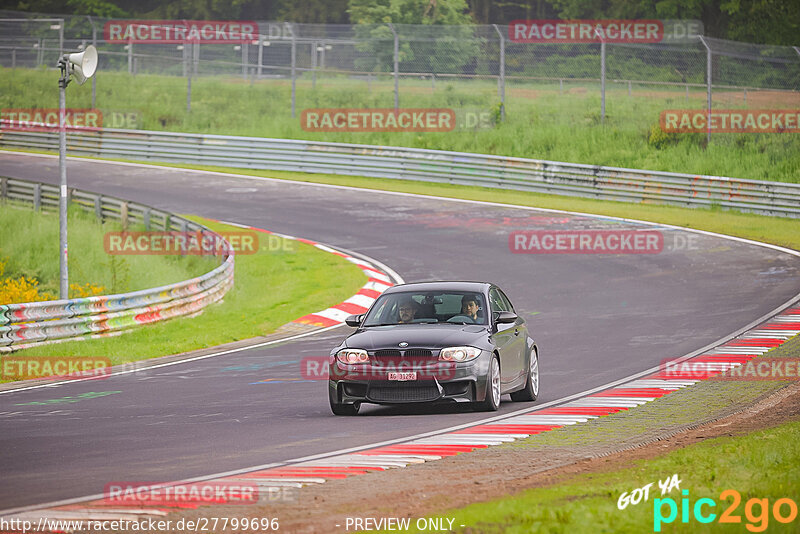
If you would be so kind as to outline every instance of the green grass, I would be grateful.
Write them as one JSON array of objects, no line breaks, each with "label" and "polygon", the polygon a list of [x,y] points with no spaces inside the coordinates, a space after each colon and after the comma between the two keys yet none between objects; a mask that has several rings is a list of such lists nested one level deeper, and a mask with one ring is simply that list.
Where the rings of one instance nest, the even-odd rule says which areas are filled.
[{"label": "green grass", "polygon": [[[261,251],[251,255],[236,255],[235,284],[221,303],[212,304],[197,317],[176,319],[136,329],[121,336],[85,341],[74,341],[26,349],[23,354],[33,356],[106,356],[114,365],[133,361],[209,347],[229,342],[272,333],[280,326],[306,314],[334,305],[353,295],[366,281],[366,277],[358,267],[338,256],[324,252],[298,241],[281,240],[280,250],[269,250],[269,236],[260,233]],[[242,229],[195,217],[188,217],[215,230],[238,231]]]},{"label": "green grass", "polygon": [[[600,96],[596,85],[567,83],[561,95],[557,84],[510,82],[507,89],[507,120],[494,128],[436,133],[325,133],[304,131],[290,113],[290,84],[283,79],[248,83],[240,78],[209,77],[192,80],[192,112],[186,113],[186,82],[185,78],[142,74],[134,77],[118,72],[100,72],[97,79],[97,107],[103,111],[106,126],[114,126],[115,115],[129,113],[137,114],[136,128],[142,129],[317,140],[440,149],[604,165],[793,182],[800,182],[800,134],[716,134],[708,147],[702,134],[668,134],[649,139],[663,109],[704,108],[705,94],[694,89],[687,103],[684,91],[658,87],[641,89],[628,98],[627,91],[611,84],[607,96],[606,124],[600,124]],[[428,80],[403,80],[400,91],[400,107],[485,110],[494,116],[500,108],[494,81],[438,81],[434,90]],[[392,82],[385,78],[368,86],[366,81],[355,81],[340,77],[319,77],[315,90],[307,77],[298,82],[297,110],[322,107],[393,107]],[[0,69],[0,108],[57,107],[56,72],[39,69]],[[756,102],[750,94],[751,108],[796,108],[796,94],[769,95]],[[91,87],[72,85],[67,89],[68,107],[91,107]],[[717,93],[716,108],[742,108],[740,93]]]},{"label": "green grass", "polygon": [[[96,220],[93,215],[73,206],[69,213],[68,230],[69,256],[69,280],[71,284],[102,286],[105,294],[128,292],[174,283],[204,274],[218,265],[217,261],[211,258],[198,256],[111,256],[104,251],[104,233],[112,231],[121,231],[120,223],[108,221],[101,225]],[[15,278],[22,275],[39,280],[39,290],[59,295],[59,224],[57,214],[53,212],[45,213],[33,211],[29,206],[7,203],[0,205],[0,260],[7,260],[4,277]]]},{"label": "green grass", "polygon": [[[663,525],[661,532],[747,532],[746,525],[761,526],[759,506],[751,506],[753,521],[745,515],[746,503],[752,498],[769,500],[770,514],[776,499],[788,498],[797,503],[800,492],[800,421],[738,437],[717,438],[674,451],[657,459],[638,461],[628,468],[605,473],[576,475],[557,485],[524,491],[511,497],[475,504],[459,509],[443,511],[432,517],[455,518],[456,532],[491,533],[654,532],[654,499],[674,499],[679,514],[673,523]],[[706,525],[695,520],[690,509],[688,523],[681,524],[681,500],[687,497],[691,508],[701,498],[710,498],[717,502],[716,508],[702,507],[703,514],[717,513],[717,520]],[[719,516],[733,501],[720,498],[721,491],[732,488],[741,494],[741,502],[733,514],[741,516],[742,524],[719,524]],[[618,509],[617,502],[623,492],[629,492],[653,482],[648,501]],[[688,496],[684,496],[676,489],[662,497],[657,484],[675,473],[681,481],[679,490],[688,490]],[[797,532],[800,519],[783,526],[769,516],[767,532]],[[668,516],[668,505],[663,504],[663,515]],[[782,513],[788,516],[789,508],[784,504]],[[412,519],[410,532],[417,532]]]}]

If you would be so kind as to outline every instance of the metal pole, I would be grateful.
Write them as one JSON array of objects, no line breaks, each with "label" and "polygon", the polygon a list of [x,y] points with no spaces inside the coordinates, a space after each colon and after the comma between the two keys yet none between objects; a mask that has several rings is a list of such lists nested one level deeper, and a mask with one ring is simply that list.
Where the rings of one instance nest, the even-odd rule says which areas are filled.
[{"label": "metal pole", "polygon": [[241,47],[242,61],[242,74],[244,79],[247,80],[247,63],[249,59],[248,56],[248,43],[242,43]]},{"label": "metal pole", "polygon": [[798,55],[799,57],[800,55],[800,48],[796,46],[791,47],[793,48]]},{"label": "metal pole", "polygon": [[290,25],[292,35],[291,52],[291,69],[292,87],[291,104],[292,118],[295,118],[296,114],[296,44],[295,29],[294,24]]},{"label": "metal pole", "polygon": [[316,85],[317,55],[317,42],[313,40],[312,45],[312,89],[315,89]]},{"label": "metal pole", "polygon": [[[87,16],[88,19],[92,27],[92,45],[96,47],[97,45],[97,29],[95,25],[91,16]],[[94,75],[92,78],[92,109],[96,109],[96,78]]]},{"label": "metal pole", "polygon": [[59,19],[59,58],[61,58],[64,52],[63,53],[64,39],[64,19]]},{"label": "metal pole", "polygon": [[604,123],[605,118],[606,104],[606,44],[603,39],[601,42],[601,123]]},{"label": "metal pole", "polygon": [[501,101],[500,112],[501,110],[501,121],[504,121],[505,117],[505,40],[503,34],[495,23],[494,27],[500,39],[500,60],[498,80],[498,91]]},{"label": "metal pole", "polygon": [[606,43],[603,35],[598,26],[594,32],[595,36],[600,40],[601,46],[601,124],[604,123],[605,115],[605,95],[606,73]]},{"label": "metal pole", "polygon": [[200,56],[200,42],[199,41],[192,43],[191,49],[192,53],[192,64],[191,62],[192,72],[193,76],[197,77],[198,75]]},{"label": "metal pole", "polygon": [[259,80],[262,75],[263,53],[263,38],[259,33],[258,50],[258,59],[257,74]]},{"label": "metal pole", "polygon": [[707,51],[707,120],[706,118],[707,126],[707,143],[710,143],[711,135],[711,120],[712,98],[712,51],[703,36],[698,36]]},{"label": "metal pole", "polygon": [[16,67],[16,48],[12,48],[12,69],[15,69]]},{"label": "metal pole", "polygon": [[399,41],[398,36],[394,28],[393,24],[389,23],[389,27],[392,32],[394,39],[394,49],[393,53],[394,65],[394,107],[397,111],[399,107],[399,79],[398,81],[399,73]]},{"label": "metal pole", "polygon": [[[193,45],[188,42],[184,44],[184,54],[187,58],[187,61],[191,61],[186,69],[187,75],[187,105],[186,109],[188,114],[191,110],[191,89],[193,64]],[[187,67],[186,63],[184,67]]]},{"label": "metal pole", "polygon": [[66,161],[66,115],[65,89],[69,81],[69,76],[67,72],[67,65],[62,57],[59,62],[61,70],[61,77],[59,81],[59,157],[60,182],[59,215],[60,239],[59,243],[60,257],[60,299],[69,299],[68,268],[67,214],[67,184]]},{"label": "metal pole", "polygon": [[129,74],[133,74],[133,48],[132,37],[129,37],[128,46],[128,70]]}]

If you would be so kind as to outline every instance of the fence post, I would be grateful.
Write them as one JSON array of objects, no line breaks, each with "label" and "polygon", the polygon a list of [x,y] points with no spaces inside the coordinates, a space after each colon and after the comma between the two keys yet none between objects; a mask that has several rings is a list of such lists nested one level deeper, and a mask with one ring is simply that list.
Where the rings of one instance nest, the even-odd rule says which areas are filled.
[{"label": "fence post", "polygon": [[291,44],[291,73],[292,85],[291,106],[292,118],[295,118],[296,114],[296,37],[295,24],[290,24],[292,41]]},{"label": "fence post", "polygon": [[249,59],[248,52],[249,52],[248,47],[250,43],[244,42],[241,44],[242,66],[242,75],[245,80],[247,79],[247,71]]},{"label": "fence post", "polygon": [[[97,31],[96,26],[91,16],[87,16],[89,22],[92,27],[92,45],[96,47],[97,45]],[[96,109],[96,86],[97,78],[96,76],[92,76],[92,109]]]},{"label": "fence post", "polygon": [[399,39],[392,23],[388,24],[394,38],[393,60],[394,66],[394,107],[397,111],[399,107],[399,84],[398,80],[399,72]]},{"label": "fence post", "polygon": [[312,41],[312,54],[311,58],[312,62],[311,61],[312,73],[312,89],[315,89],[316,85],[317,65],[317,41]]},{"label": "fence post", "polygon": [[493,26],[499,37],[500,41],[500,59],[498,79],[498,91],[501,101],[500,112],[501,110],[501,121],[504,121],[505,117],[505,40],[504,36],[495,23]]},{"label": "fence post", "polygon": [[95,215],[99,223],[103,223],[102,202],[102,195],[97,195],[94,200],[94,207]]},{"label": "fence post", "polygon": [[63,57],[64,52],[63,47],[64,49],[64,26],[65,22],[64,19],[59,19],[59,58]]},{"label": "fence post", "polygon": [[41,184],[37,182],[34,186],[33,197],[34,211],[41,211],[41,201],[42,200],[41,193]]},{"label": "fence post", "polygon": [[706,49],[707,53],[707,115],[706,119],[707,125],[707,143],[710,143],[711,135],[711,124],[712,94],[712,52],[710,47],[703,36],[698,36],[700,40]]},{"label": "fence post", "polygon": [[193,69],[193,45],[189,43],[184,43],[184,54],[187,60],[185,64],[185,67],[187,75],[187,87],[186,108],[188,114],[191,110],[191,89]]},{"label": "fence post", "polygon": [[123,232],[128,230],[129,216],[129,207],[128,203],[123,201],[120,205],[120,216],[122,228]]},{"label": "fence post", "polygon": [[0,202],[5,202],[8,196],[8,178],[4,177],[0,177]]},{"label": "fence post", "polygon": [[145,208],[143,211],[143,216],[142,214],[143,222],[146,231],[150,231],[150,222],[151,212],[150,208]]},{"label": "fence post", "polygon": [[262,75],[263,53],[263,49],[264,39],[259,32],[258,39],[258,57],[257,76],[260,81]]},{"label": "fence post", "polygon": [[12,69],[15,69],[16,67],[16,48],[12,48]]},{"label": "fence post", "polygon": [[34,186],[33,197],[34,211],[40,211],[41,207],[41,184],[37,182]]},{"label": "fence post", "polygon": [[605,118],[606,98],[606,45],[605,41],[601,41],[601,123],[604,123]]}]

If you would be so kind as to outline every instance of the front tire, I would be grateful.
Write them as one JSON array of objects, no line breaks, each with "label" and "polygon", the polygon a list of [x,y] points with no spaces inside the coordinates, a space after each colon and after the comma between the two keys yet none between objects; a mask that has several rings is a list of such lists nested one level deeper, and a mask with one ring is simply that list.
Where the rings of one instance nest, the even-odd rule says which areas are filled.
[{"label": "front tire", "polygon": [[535,349],[531,349],[530,360],[525,387],[521,390],[511,393],[511,399],[516,402],[524,402],[537,400],[539,391],[539,378],[538,355],[537,351]]},{"label": "front tire", "polygon": [[477,409],[480,411],[497,411],[499,407],[501,394],[500,387],[500,368],[497,356],[493,356],[490,365],[487,377],[488,382],[487,386],[486,397],[484,401],[477,403]]},{"label": "front tire", "polygon": [[345,404],[331,403],[330,406],[333,414],[339,416],[354,416],[358,414],[360,407],[360,403],[349,404]]}]

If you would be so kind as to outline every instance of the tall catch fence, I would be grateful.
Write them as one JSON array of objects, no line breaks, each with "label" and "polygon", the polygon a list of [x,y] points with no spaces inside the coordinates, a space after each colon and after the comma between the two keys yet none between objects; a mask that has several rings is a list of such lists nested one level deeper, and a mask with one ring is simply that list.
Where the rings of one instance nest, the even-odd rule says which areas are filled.
[{"label": "tall catch fence", "polygon": [[[484,25],[461,26],[384,24],[374,25],[331,25],[252,21],[253,31],[234,41],[227,33],[193,41],[167,38],[173,21],[123,21],[84,16],[48,15],[0,11],[0,65],[7,67],[54,67],[61,53],[94,44],[100,52],[99,70],[186,77],[189,107],[192,77],[205,76],[237,77],[247,81],[268,80],[291,85],[291,97],[287,96],[287,108],[297,113],[297,86],[311,87],[358,81],[372,94],[385,96],[389,105],[413,107],[415,94],[445,90],[448,85],[497,86],[497,103],[503,112],[518,98],[533,98],[538,90],[582,94],[595,91],[601,96],[600,113],[604,119],[606,97],[668,91],[689,101],[689,92],[715,103],[747,105],[753,91],[800,91],[800,48],[749,44],[704,37],[699,21],[660,21],[664,30],[657,42],[621,42],[600,34],[591,42],[524,42],[512,26]],[[184,21],[188,27],[198,21]]]}]

